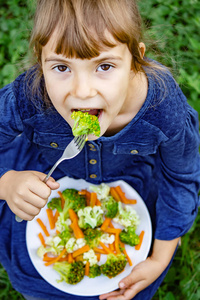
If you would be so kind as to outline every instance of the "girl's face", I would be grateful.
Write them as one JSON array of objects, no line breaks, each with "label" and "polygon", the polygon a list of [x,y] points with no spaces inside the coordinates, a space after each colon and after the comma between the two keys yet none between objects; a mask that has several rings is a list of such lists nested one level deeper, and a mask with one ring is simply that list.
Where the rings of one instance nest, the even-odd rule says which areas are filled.
[{"label": "girl's face", "polygon": [[[123,44],[116,44],[115,48],[110,48],[106,51],[101,52],[99,56],[91,59],[86,59],[68,58],[62,55],[56,54],[53,50],[54,41],[52,37],[46,46],[42,49],[42,65],[47,91],[52,103],[61,116],[68,122],[72,128],[74,122],[71,118],[71,114],[75,110],[87,111],[98,116],[101,129],[101,135],[108,133],[110,128],[112,130],[120,116],[124,114],[126,110],[130,110],[128,106],[131,83],[133,79],[131,67],[132,57],[127,45]],[[90,136],[89,139],[95,139],[98,137]]]}]

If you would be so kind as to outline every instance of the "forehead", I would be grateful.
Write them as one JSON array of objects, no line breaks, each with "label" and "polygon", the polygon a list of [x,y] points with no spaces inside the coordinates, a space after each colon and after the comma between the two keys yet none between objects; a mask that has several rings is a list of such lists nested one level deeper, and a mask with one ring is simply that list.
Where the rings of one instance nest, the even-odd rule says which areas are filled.
[{"label": "forehead", "polygon": [[75,61],[79,62],[80,65],[81,61],[86,62],[97,63],[105,61],[103,60],[115,61],[119,63],[122,62],[127,59],[132,59],[132,56],[126,44],[118,43],[116,43],[116,46],[112,47],[108,47],[100,52],[99,55],[89,59],[85,58],[84,59],[73,57],[66,57],[68,56],[61,54],[57,54],[55,51],[54,42],[53,38],[51,41],[50,39],[46,46],[43,47],[42,54],[42,59],[43,63],[48,62],[61,61],[75,62]]},{"label": "forehead", "polygon": [[[115,49],[114,52],[121,52],[123,55],[123,53],[126,48],[128,49],[127,45],[118,41],[115,40],[111,33],[109,33],[106,29],[104,35],[104,36],[110,45],[110,46],[104,45],[101,41],[97,36],[97,35],[94,31],[94,37],[96,34],[96,38],[97,40],[99,39],[99,44],[102,44],[100,48],[101,49],[97,54],[93,56],[83,57],[83,59],[86,58],[91,59],[91,58],[100,56],[103,52],[112,52],[112,49]],[[46,53],[52,53],[66,57],[71,58],[75,57],[76,58],[82,58],[78,56],[80,55],[76,55],[76,50],[74,49],[75,54],[73,55],[68,55],[70,51],[69,50],[67,47],[60,53],[57,51],[58,43],[58,32],[59,31],[55,30],[46,45],[42,47],[42,53],[46,55],[48,54]]]}]

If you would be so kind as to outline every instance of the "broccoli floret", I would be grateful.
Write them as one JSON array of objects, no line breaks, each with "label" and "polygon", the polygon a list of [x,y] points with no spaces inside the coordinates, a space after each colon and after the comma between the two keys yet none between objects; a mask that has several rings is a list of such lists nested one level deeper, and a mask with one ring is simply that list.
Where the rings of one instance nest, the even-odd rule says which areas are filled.
[{"label": "broccoli floret", "polygon": [[138,244],[139,244],[140,240],[138,235],[135,232],[135,227],[129,227],[124,229],[120,232],[119,236],[121,241],[122,242],[126,244],[129,244],[130,246],[134,246]]},{"label": "broccoli floret", "polygon": [[131,206],[127,205],[124,206],[124,210],[121,202],[118,202],[118,211],[117,215],[113,219],[113,221],[125,227],[135,227],[135,229],[140,222],[139,217],[137,213]]},{"label": "broccoli floret", "polygon": [[48,207],[49,208],[53,210],[56,209],[60,212],[62,211],[61,198],[59,197],[56,197],[52,198],[50,202],[49,201],[47,205]]},{"label": "broccoli floret", "polygon": [[77,214],[78,214],[79,220],[78,219],[78,224],[82,229],[86,229],[91,227],[94,228],[99,226],[102,225],[103,221],[103,211],[100,206],[96,206],[92,207],[88,206],[84,208],[79,210]]},{"label": "broccoli floret", "polygon": [[73,111],[71,118],[74,119],[74,124],[72,130],[74,136],[85,135],[93,134],[99,137],[100,135],[100,127],[98,117],[94,115],[90,115],[89,113],[80,111]]},{"label": "broccoli floret", "polygon": [[89,273],[89,278],[94,278],[101,275],[101,268],[98,264],[94,264],[96,265],[90,266]]},{"label": "broccoli floret", "polygon": [[94,192],[96,192],[97,196],[97,197],[100,201],[108,197],[109,195],[110,188],[107,184],[103,183],[99,184],[101,185],[92,185],[88,188]]},{"label": "broccoli floret", "polygon": [[96,229],[90,228],[89,228],[84,231],[84,238],[86,242],[90,247],[91,248],[98,247],[100,239],[101,239],[102,233],[101,231],[95,228]]},{"label": "broccoli floret", "polygon": [[106,217],[109,218],[114,218],[116,215],[118,211],[118,202],[114,200],[115,199],[111,196],[108,196],[107,198],[102,201],[102,209],[104,210],[105,214]]},{"label": "broccoli floret", "polygon": [[65,262],[56,262],[53,267],[53,269],[57,271],[60,274],[61,278],[58,282],[64,281],[69,284],[76,284],[82,280],[84,276],[85,272],[85,267],[82,261],[80,261],[71,263]]},{"label": "broccoli floret", "polygon": [[74,189],[66,189],[62,192],[63,198],[64,196],[65,202],[64,207],[62,212],[60,215],[62,214],[63,215],[63,219],[66,220],[69,216],[69,209],[73,209],[76,212],[78,212],[78,210],[84,208],[86,205],[86,199],[84,196],[80,195],[79,196],[78,190]]},{"label": "broccoli floret", "polygon": [[127,263],[127,261],[124,255],[122,254],[118,254],[116,255],[112,254],[108,254],[106,264],[105,262],[102,266],[101,264],[101,272],[105,275],[110,278],[114,277],[123,271]]},{"label": "broccoli floret", "polygon": [[57,235],[59,236],[61,240],[60,244],[65,245],[71,237],[72,235],[72,230],[69,229],[71,228],[67,229],[66,229]]}]

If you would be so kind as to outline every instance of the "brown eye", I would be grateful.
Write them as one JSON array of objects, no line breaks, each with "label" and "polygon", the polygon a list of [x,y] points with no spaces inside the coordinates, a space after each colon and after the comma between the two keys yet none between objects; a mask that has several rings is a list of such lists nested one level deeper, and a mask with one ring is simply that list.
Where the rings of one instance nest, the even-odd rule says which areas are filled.
[{"label": "brown eye", "polygon": [[65,71],[69,70],[67,66],[63,65],[58,65],[60,66],[57,66],[54,68],[58,70],[56,71],[63,72],[67,72]]},{"label": "brown eye", "polygon": [[102,66],[101,64],[101,69],[104,71],[108,71],[111,67],[111,66],[107,64],[103,64]]},{"label": "brown eye", "polygon": [[106,72],[113,68],[114,68],[114,66],[109,64],[101,64],[97,69],[98,72]]}]

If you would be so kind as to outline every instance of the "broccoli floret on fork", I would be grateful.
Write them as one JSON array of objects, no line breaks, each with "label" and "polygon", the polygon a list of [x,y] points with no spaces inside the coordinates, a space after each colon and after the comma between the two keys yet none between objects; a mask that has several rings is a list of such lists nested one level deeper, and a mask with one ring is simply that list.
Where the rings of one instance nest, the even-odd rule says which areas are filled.
[{"label": "broccoli floret on fork", "polygon": [[87,135],[91,134],[95,135],[99,137],[100,135],[100,127],[98,118],[96,115],[92,115],[87,112],[77,111],[73,111],[71,118],[74,119],[74,124],[72,130],[74,136],[84,135],[88,136]]}]

